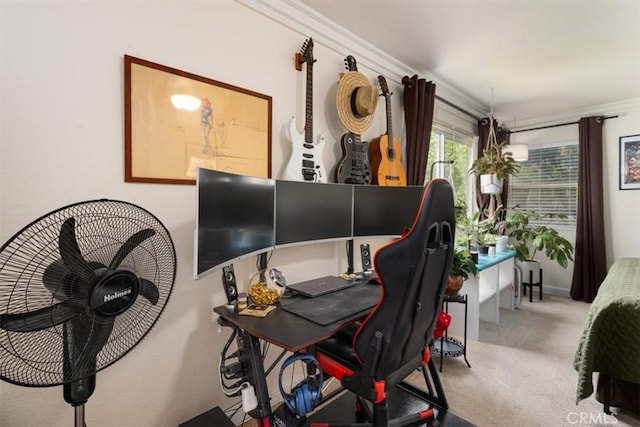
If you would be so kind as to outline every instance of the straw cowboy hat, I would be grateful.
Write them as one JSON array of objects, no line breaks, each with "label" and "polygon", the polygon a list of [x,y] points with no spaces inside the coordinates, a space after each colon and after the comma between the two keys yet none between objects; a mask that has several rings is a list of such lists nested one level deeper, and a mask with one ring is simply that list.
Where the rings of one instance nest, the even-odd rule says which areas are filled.
[{"label": "straw cowboy hat", "polygon": [[378,94],[377,87],[373,86],[367,77],[363,74],[357,71],[350,71],[341,74],[338,86],[336,100],[338,115],[341,122],[348,131],[358,134],[362,134],[370,127],[378,101]]}]

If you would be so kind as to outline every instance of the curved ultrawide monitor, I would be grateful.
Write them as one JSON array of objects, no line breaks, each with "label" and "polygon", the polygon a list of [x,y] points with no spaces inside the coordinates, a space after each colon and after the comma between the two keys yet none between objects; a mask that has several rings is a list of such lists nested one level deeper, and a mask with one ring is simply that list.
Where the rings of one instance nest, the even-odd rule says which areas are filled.
[{"label": "curved ultrawide monitor", "polygon": [[213,170],[198,168],[196,182],[197,190],[195,254],[194,276],[197,280],[204,275],[240,258],[270,250],[275,246],[274,221],[275,180],[234,174]]},{"label": "curved ultrawide monitor", "polygon": [[376,236],[400,236],[404,229],[412,226],[420,204],[423,187],[419,186],[407,186],[403,187],[387,186],[366,186],[360,185],[354,187],[353,237]]},{"label": "curved ultrawide monitor", "polygon": [[352,238],[352,220],[353,186],[348,184],[321,183],[297,181],[277,181],[276,182],[276,246],[297,244],[317,241],[346,240]]}]

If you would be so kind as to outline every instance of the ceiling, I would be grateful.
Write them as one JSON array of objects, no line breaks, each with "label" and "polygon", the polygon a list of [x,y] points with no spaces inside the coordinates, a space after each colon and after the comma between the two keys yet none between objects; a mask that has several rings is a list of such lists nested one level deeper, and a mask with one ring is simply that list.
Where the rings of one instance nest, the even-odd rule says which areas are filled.
[{"label": "ceiling", "polygon": [[301,0],[306,5],[415,70],[433,80],[450,86],[491,109],[501,123],[544,121],[554,117],[570,117],[572,113],[592,112],[596,106],[602,114],[610,113],[613,104],[640,100],[640,1],[632,0],[483,0]]}]

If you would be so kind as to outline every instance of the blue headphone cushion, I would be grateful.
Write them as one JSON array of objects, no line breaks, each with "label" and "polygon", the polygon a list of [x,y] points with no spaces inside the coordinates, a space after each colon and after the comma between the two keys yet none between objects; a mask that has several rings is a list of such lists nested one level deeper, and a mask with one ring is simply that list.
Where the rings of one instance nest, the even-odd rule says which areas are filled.
[{"label": "blue headphone cushion", "polygon": [[[314,409],[321,399],[322,372],[316,359],[312,355],[304,354],[290,356],[283,364],[280,373],[280,388],[283,399],[285,403],[291,411],[300,417],[303,417]],[[298,384],[292,389],[290,394],[286,394],[282,387],[282,372],[287,366],[296,361],[302,361],[315,364],[318,372],[318,377],[309,377]]]}]

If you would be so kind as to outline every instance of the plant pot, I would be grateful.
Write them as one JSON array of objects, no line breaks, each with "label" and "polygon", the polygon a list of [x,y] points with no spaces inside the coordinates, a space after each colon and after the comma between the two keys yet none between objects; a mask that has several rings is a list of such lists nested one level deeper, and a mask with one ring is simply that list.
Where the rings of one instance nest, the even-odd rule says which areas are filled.
[{"label": "plant pot", "polygon": [[481,174],[480,177],[480,186],[482,194],[500,194],[502,190],[502,181],[498,178],[496,174]]},{"label": "plant pot", "polygon": [[479,253],[487,256],[489,248],[488,245],[483,245],[479,247]]},{"label": "plant pot", "polygon": [[478,255],[479,255],[477,251],[470,251],[471,256],[474,263],[477,264],[478,264]]},{"label": "plant pot", "polygon": [[447,283],[445,291],[445,294],[449,296],[454,296],[458,294],[464,283],[465,279],[461,276],[448,276]]},{"label": "plant pot", "polygon": [[496,239],[496,252],[498,253],[503,252],[506,250],[508,242],[508,236],[497,236]]},{"label": "plant pot", "polygon": [[525,283],[529,283],[530,275],[531,270],[533,279],[532,283],[540,283],[540,276],[541,262],[538,260],[530,260],[524,261],[516,260],[516,264],[520,269],[522,273],[522,281]]}]

